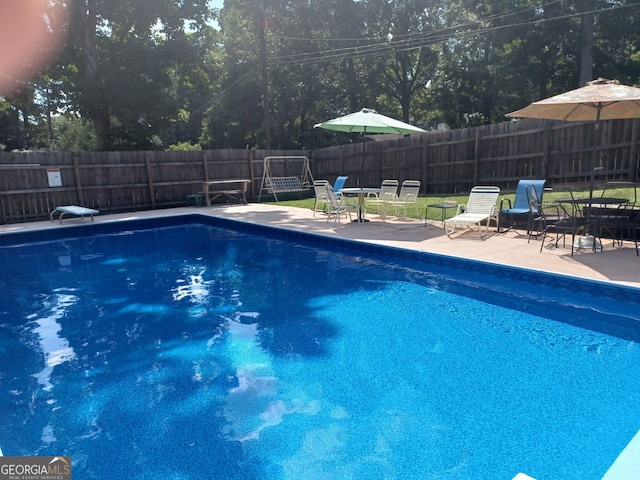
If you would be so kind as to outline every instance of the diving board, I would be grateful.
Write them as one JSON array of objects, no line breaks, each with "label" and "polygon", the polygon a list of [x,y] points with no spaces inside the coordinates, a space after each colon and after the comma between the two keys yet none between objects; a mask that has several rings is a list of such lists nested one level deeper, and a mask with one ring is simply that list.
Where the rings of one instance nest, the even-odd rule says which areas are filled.
[{"label": "diving board", "polygon": [[62,223],[63,216],[66,214],[80,216],[82,220],[86,214],[91,217],[92,222],[94,215],[98,215],[100,212],[97,210],[79,206],[71,205],[66,206],[59,206],[54,209],[50,214],[50,219],[53,223],[55,212],[59,213],[59,222]]}]

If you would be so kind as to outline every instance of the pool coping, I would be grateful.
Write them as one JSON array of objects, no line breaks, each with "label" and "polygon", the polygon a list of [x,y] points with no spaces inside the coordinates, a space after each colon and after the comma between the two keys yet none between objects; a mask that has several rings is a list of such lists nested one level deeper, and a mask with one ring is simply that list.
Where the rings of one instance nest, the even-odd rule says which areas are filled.
[{"label": "pool coping", "polygon": [[588,279],[640,288],[640,258],[636,256],[633,242],[625,242],[623,246],[612,247],[611,242],[606,242],[604,253],[587,251],[570,255],[570,248],[549,248],[548,241],[541,252],[539,239],[528,240],[525,232],[511,230],[498,234],[491,230],[488,237],[480,241],[476,232],[462,231],[451,237],[445,235],[441,222],[430,222],[426,227],[423,220],[409,219],[389,219],[385,222],[379,221],[377,216],[371,216],[371,221],[363,224],[328,222],[325,215],[301,208],[267,204],[249,204],[245,205],[225,205],[197,208],[177,208],[102,215],[95,218],[95,222],[72,217],[61,225],[47,221],[0,225],[0,235],[28,231],[48,230],[54,228],[74,228],[81,226],[118,221],[192,214],[231,219],[258,225],[266,225],[294,231],[299,231],[379,245],[386,245],[409,250],[448,255],[453,257],[470,259],[541,272],[550,272],[577,278]]},{"label": "pool coping", "polygon": [[[536,284],[548,284],[551,279],[576,280],[575,287],[586,284],[586,288],[568,288],[577,292],[592,293],[593,288],[599,288],[611,291],[622,290],[635,297],[640,295],[640,287],[597,279],[546,270],[539,270],[526,267],[441,253],[370,242],[364,240],[347,238],[315,232],[306,232],[280,225],[260,224],[242,219],[213,215],[191,210],[178,215],[172,214],[148,216],[136,216],[125,218],[111,218],[106,222],[87,222],[71,224],[57,224],[46,230],[49,235],[53,233],[62,237],[77,229],[87,232],[103,233],[114,230],[117,225],[135,222],[147,229],[156,226],[166,226],[166,220],[179,225],[185,219],[196,219],[205,223],[213,218],[220,225],[242,226],[244,230],[259,232],[272,232],[286,238],[312,240],[316,243],[354,248],[358,250],[375,254],[387,254],[398,258],[419,259],[423,262],[451,267],[451,261],[458,262],[469,269],[515,280],[522,280]],[[0,246],[6,241],[11,242],[22,238],[31,242],[40,230],[31,228],[26,230],[18,229],[7,232],[0,231]]]}]

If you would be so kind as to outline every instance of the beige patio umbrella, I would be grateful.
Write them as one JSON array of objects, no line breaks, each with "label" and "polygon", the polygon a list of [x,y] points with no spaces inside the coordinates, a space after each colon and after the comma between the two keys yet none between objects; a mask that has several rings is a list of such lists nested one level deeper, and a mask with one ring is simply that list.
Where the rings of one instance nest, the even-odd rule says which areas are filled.
[{"label": "beige patio umbrella", "polygon": [[635,118],[640,117],[640,88],[622,85],[616,80],[600,79],[589,82],[583,87],[535,102],[524,108],[507,114],[508,117],[515,117],[549,119],[572,121],[594,121]]},{"label": "beige patio umbrella", "polygon": [[[640,118],[640,88],[622,85],[618,81],[601,78],[588,83],[583,87],[535,102],[524,108],[507,114],[508,117],[514,117],[548,119],[572,121],[595,121],[594,130],[598,131],[600,121],[618,119]],[[597,152],[594,146],[591,169],[591,176],[590,199],[593,194],[593,173],[596,163]]]}]

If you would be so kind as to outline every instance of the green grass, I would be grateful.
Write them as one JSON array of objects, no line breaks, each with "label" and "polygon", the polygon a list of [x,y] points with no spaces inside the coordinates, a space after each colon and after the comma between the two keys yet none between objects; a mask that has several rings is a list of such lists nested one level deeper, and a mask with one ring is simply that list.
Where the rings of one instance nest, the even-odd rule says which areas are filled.
[{"label": "green grass", "polygon": [[[409,212],[409,217],[424,219],[424,217],[427,205],[432,204],[441,203],[445,201],[454,201],[459,204],[465,204],[468,199],[468,194],[463,195],[428,195],[419,197],[417,208],[418,215],[417,218],[412,208]],[[312,209],[316,198],[312,197],[310,198],[283,200],[276,202],[264,202],[264,203],[283,206]],[[442,213],[440,209],[432,209],[429,210],[429,220],[441,220]],[[515,197],[515,192],[507,192],[499,196],[498,208],[500,205],[500,201],[504,198],[513,202]],[[578,197],[583,197],[588,196],[589,192],[588,188],[586,189],[573,190],[573,194]],[[628,198],[635,198],[635,193],[630,187],[628,190]],[[601,196],[601,190],[594,190],[594,197]],[[556,195],[563,195],[562,190],[552,192]],[[447,212],[450,217],[455,211],[450,210]],[[551,193],[547,193],[547,197],[551,197]],[[620,191],[616,192],[617,195]]]},{"label": "green grass", "polygon": [[[435,203],[441,203],[447,201],[465,204],[470,195],[445,195],[437,196],[428,196],[418,197],[418,204],[417,208],[418,216],[416,217],[414,209],[409,207],[408,218],[418,218],[424,220],[424,215],[428,205]],[[312,209],[315,202],[315,198],[304,198],[299,200],[285,200],[277,202],[263,202],[272,205],[283,205],[289,207],[305,208]],[[439,209],[431,208],[429,211],[429,220],[442,220],[442,213]],[[511,194],[504,197],[511,197],[512,202],[515,195]],[[453,215],[454,209],[448,211],[449,216]]]},{"label": "green grass", "polygon": [[[468,198],[468,194],[457,196],[458,195],[422,196],[418,198],[417,209],[417,218],[412,207],[409,211],[408,217],[415,218],[424,219],[426,207],[430,204],[441,203],[445,201],[454,201],[459,204],[465,204]],[[302,208],[313,209],[315,198],[308,198],[297,200],[285,200],[277,202],[263,202],[269,204]],[[429,220],[441,220],[441,210],[437,209],[429,209]],[[513,201],[514,194],[508,194],[504,197],[509,198]],[[454,209],[448,211],[449,216],[453,214]]]}]

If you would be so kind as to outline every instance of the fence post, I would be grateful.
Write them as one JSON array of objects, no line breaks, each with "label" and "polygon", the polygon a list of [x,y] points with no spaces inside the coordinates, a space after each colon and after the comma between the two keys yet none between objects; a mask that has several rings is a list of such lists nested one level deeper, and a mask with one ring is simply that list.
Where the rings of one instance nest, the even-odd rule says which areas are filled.
[{"label": "fence post", "polygon": [[428,186],[429,178],[427,164],[427,158],[428,140],[427,138],[425,145],[420,148],[421,164],[422,174],[422,183],[424,186],[424,192],[425,194],[429,192]]},{"label": "fence post", "polygon": [[480,140],[480,129],[483,127],[476,127],[475,135],[474,156],[474,165],[473,184],[476,185],[478,184],[479,172],[479,154],[480,144],[479,146]]},{"label": "fence post", "polygon": [[209,181],[208,169],[207,152],[209,151],[205,150],[203,153],[203,164],[204,180],[205,182]]},{"label": "fence post", "polygon": [[[252,200],[255,200],[255,175],[254,160],[255,150],[249,150],[249,159],[248,157],[249,165],[249,176],[251,181],[250,186],[251,187],[250,194]],[[262,188],[262,185],[259,186]]]},{"label": "fence post", "polygon": [[77,198],[80,206],[85,204],[84,197],[81,180],[80,170],[79,165],[78,158],[77,154],[73,154],[73,162],[75,179]]},{"label": "fence post", "polygon": [[156,205],[155,198],[153,181],[151,163],[148,155],[145,155],[145,161],[148,178],[148,185],[150,196],[151,208],[156,210]]},{"label": "fence post", "polygon": [[632,182],[636,180],[638,172],[640,166],[637,158],[638,148],[638,141],[640,122],[639,118],[634,118],[632,122],[631,143],[629,163],[628,180]]},{"label": "fence post", "polygon": [[549,150],[550,136],[551,126],[549,121],[545,119],[545,126],[543,142],[543,150],[542,163],[541,167],[544,178],[548,178],[548,166]]}]

